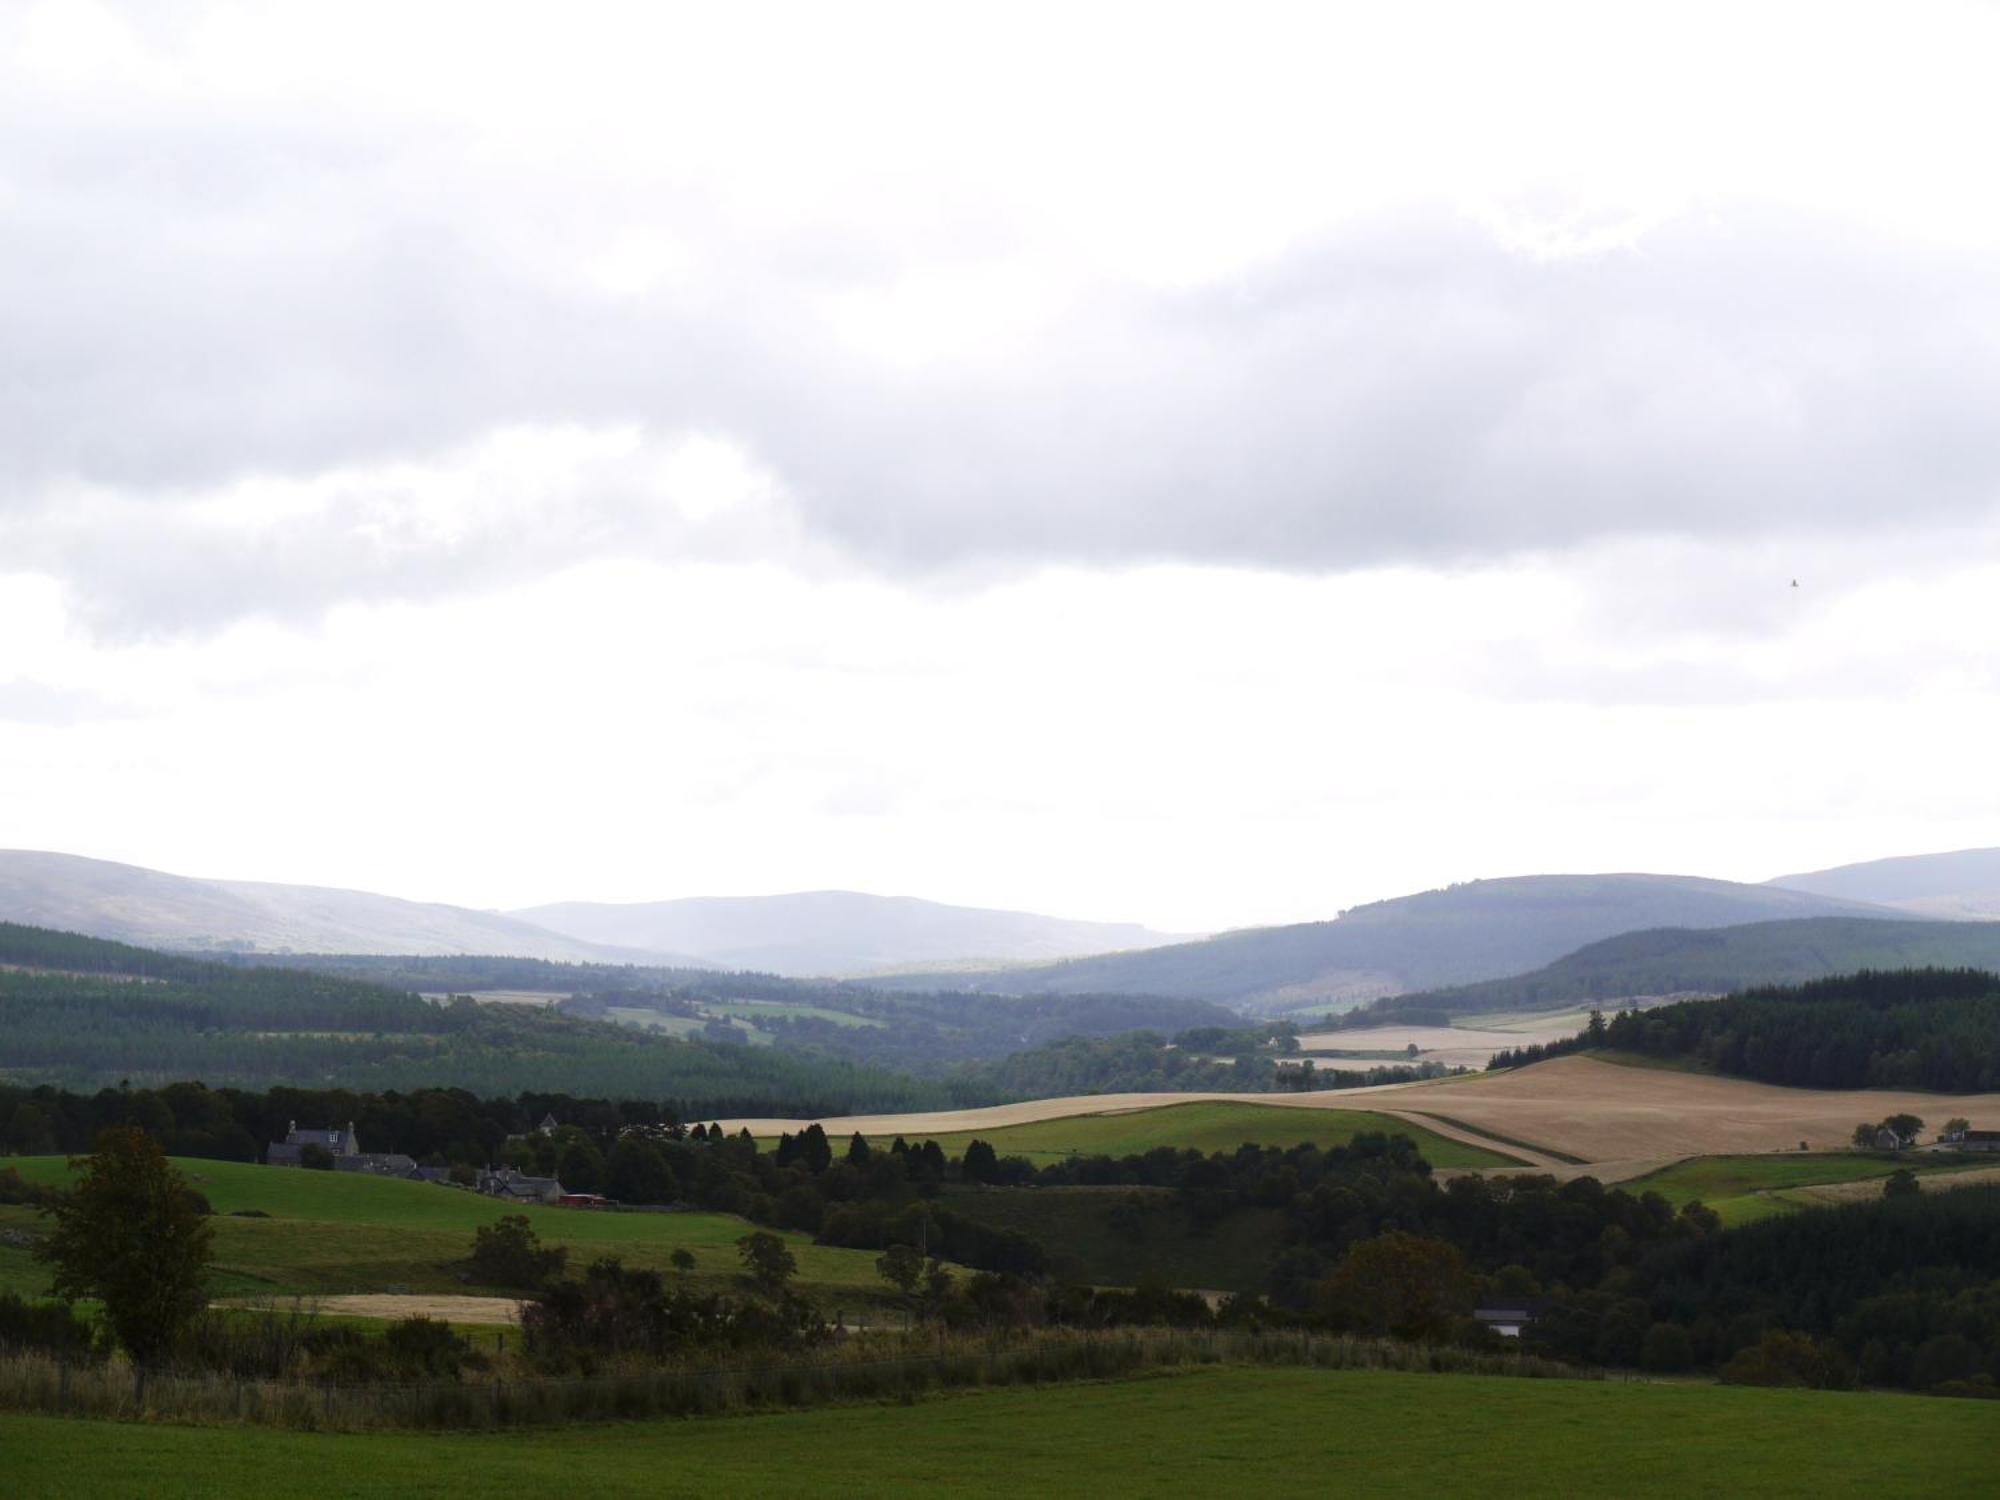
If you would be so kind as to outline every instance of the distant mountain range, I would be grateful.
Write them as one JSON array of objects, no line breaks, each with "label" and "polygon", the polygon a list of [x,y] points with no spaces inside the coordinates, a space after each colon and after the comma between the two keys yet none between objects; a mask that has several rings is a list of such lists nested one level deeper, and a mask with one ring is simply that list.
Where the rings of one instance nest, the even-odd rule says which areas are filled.
[{"label": "distant mountain range", "polygon": [[1133,924],[1091,922],[836,891],[627,904],[559,903],[503,913],[318,887],[192,878],[62,854],[0,850],[0,918],[181,951],[499,956],[770,972],[786,976],[863,978],[877,987],[1015,994],[1138,994],[1212,1001],[1269,1011],[1356,1005],[1378,998],[1526,976],[1605,939],[1666,929],[1693,931],[1834,917],[1908,923],[1914,915],[1967,919],[2000,912],[2000,849],[1868,862],[1754,885],[1693,877],[1640,874],[1526,876],[1478,881],[1356,907],[1329,921],[1234,931],[1189,942]]},{"label": "distant mountain range", "polygon": [[960,907],[912,898],[825,891],[763,897],[695,898],[636,904],[560,903],[510,912],[511,917],[583,942],[692,955],[711,966],[801,976],[856,975],[926,966],[1034,962],[1119,950],[1144,949],[1185,940],[1185,935],[1165,934],[1138,925],[1070,920],[1010,911]]},{"label": "distant mountain range", "polygon": [[186,877],[119,863],[39,851],[0,851],[0,920],[56,929],[145,946],[183,951],[323,952],[434,955],[478,953],[568,961],[661,962],[661,955],[637,954],[572,938],[501,914],[332,888]]},{"label": "distant mountain range", "polygon": [[176,951],[518,957],[567,962],[632,963],[694,968],[745,968],[801,977],[852,975],[878,970],[958,963],[997,965],[1174,941],[1174,937],[1129,924],[1098,923],[841,892],[750,898],[695,899],[628,906],[568,902],[517,913],[500,913],[332,888],[197,878],[58,853],[0,850],[0,919]]},{"label": "distant mountain range", "polygon": [[1862,902],[1772,886],[1675,876],[1614,874],[1529,876],[1477,881],[1354,908],[1332,921],[1231,932],[1198,942],[1007,970],[923,978],[924,988],[947,986],[999,993],[1142,993],[1207,999],[1277,1011],[1346,1003],[1511,975],[1538,968],[1591,942],[1646,928],[1715,928],[1775,919],[1826,916],[1905,917],[1904,913]]},{"label": "distant mountain range", "polygon": [[1956,920],[2000,919],[2000,849],[1987,848],[1883,859],[1777,878],[1769,884],[1793,890],[1873,903],[1920,914]]}]

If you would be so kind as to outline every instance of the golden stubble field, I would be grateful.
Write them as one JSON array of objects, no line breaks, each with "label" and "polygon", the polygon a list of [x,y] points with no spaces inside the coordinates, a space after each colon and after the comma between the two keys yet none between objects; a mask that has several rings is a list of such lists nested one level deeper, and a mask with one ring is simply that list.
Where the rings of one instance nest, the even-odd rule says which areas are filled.
[{"label": "golden stubble field", "polygon": [[[1606,1179],[1629,1176],[1687,1156],[1750,1153],[1844,1148],[1856,1124],[1903,1112],[1920,1116],[1934,1129],[1947,1118],[1965,1115],[1977,1128],[2000,1128],[2000,1094],[1953,1096],[1886,1090],[1815,1091],[1569,1056],[1517,1070],[1417,1083],[1296,1095],[1133,1093],[1045,1099],[988,1108],[901,1115],[859,1116],[819,1121],[830,1134],[902,1135],[912,1138],[1087,1114],[1116,1113],[1212,1098],[1290,1108],[1359,1108],[1403,1117],[1461,1139],[1497,1137],[1540,1151],[1517,1151],[1541,1166],[1554,1164],[1554,1152],[1590,1163]],[[758,1136],[802,1129],[810,1120],[741,1119],[722,1122],[731,1132],[746,1127]]]}]

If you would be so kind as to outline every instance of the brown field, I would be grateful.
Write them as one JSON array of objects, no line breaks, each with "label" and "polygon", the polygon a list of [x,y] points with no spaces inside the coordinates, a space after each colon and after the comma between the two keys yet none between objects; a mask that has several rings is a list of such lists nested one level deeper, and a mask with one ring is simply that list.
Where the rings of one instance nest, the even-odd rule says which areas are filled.
[{"label": "brown field", "polygon": [[[1394,1025],[1302,1035],[1299,1039],[1303,1051],[1328,1050],[1397,1053],[1414,1044],[1419,1050],[1418,1061],[1435,1061],[1448,1067],[1459,1066],[1482,1068],[1497,1051],[1564,1039],[1575,1034],[1582,1023],[1509,1030],[1430,1026]],[[1325,1067],[1360,1066],[1360,1064],[1325,1058],[1319,1064]]]},{"label": "brown field", "polygon": [[[1781,1196],[1789,1201],[1834,1204],[1864,1201],[1882,1196],[1883,1182],[1878,1178],[1798,1187],[1784,1190]],[[2000,1166],[1930,1172],[1919,1169],[1918,1176],[1925,1191],[1944,1191],[1962,1187],[1985,1186],[2000,1183]]]},{"label": "brown field", "polygon": [[[1523,1069],[1401,1085],[1297,1094],[1113,1094],[1037,1100],[995,1107],[918,1114],[861,1116],[819,1121],[829,1133],[919,1137],[1089,1114],[1115,1113],[1209,1099],[1301,1108],[1362,1108],[1403,1117],[1452,1138],[1492,1145],[1500,1137],[1518,1144],[1501,1148],[1526,1156],[1520,1145],[1543,1148],[1537,1166],[1556,1166],[1551,1152],[1581,1158],[1593,1176],[1616,1181],[1688,1156],[1784,1151],[1845,1149],[1856,1123],[1908,1111],[1936,1126],[1955,1114],[2000,1126],[2000,1094],[1952,1096],[1906,1091],[1815,1091],[1568,1056]],[[756,1136],[798,1131],[811,1121],[778,1119],[724,1120],[727,1130],[747,1128]]]},{"label": "brown field", "polygon": [[[463,1325],[511,1325],[517,1323],[522,1302],[514,1298],[477,1296],[382,1294],[340,1294],[303,1299],[305,1305],[319,1314],[389,1320],[423,1316]],[[291,1298],[275,1304],[269,1299],[231,1299],[218,1305],[241,1307],[291,1306]]]}]

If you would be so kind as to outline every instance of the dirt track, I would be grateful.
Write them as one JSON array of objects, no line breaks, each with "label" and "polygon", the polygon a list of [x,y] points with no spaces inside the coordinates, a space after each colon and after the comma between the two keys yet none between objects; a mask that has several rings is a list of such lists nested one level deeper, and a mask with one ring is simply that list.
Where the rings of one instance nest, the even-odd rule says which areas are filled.
[{"label": "dirt track", "polygon": [[[1804,1140],[1813,1151],[1843,1148],[1857,1123],[1908,1111],[1935,1125],[1952,1116],[1965,1115],[1979,1128],[2000,1128],[2000,1095],[1945,1096],[1903,1091],[1813,1091],[1668,1070],[1625,1066],[1573,1055],[1519,1070],[1417,1083],[1297,1094],[1109,1094],[1038,1100],[996,1107],[920,1114],[861,1116],[819,1121],[830,1134],[919,1135],[978,1130],[1078,1115],[1114,1113],[1203,1100],[1223,1100],[1292,1108],[1365,1109],[1397,1115],[1459,1140],[1539,1157],[1538,1166],[1554,1164],[1555,1157],[1499,1144],[1473,1132],[1484,1130],[1570,1156],[1624,1175],[1691,1155],[1795,1151]],[[721,1122],[732,1133],[747,1126],[755,1136],[798,1131],[810,1120],[740,1119]],[[1437,1117],[1472,1127],[1470,1133]]]}]

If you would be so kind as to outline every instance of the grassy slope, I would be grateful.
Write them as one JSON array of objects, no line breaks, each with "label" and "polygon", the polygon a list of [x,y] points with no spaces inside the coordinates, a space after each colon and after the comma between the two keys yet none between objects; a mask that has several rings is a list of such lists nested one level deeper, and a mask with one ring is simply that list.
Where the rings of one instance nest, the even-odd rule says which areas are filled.
[{"label": "grassy slope", "polygon": [[1410,1136],[1434,1167],[1508,1166],[1517,1164],[1499,1153],[1454,1141],[1395,1118],[1358,1110],[1329,1110],[1219,1101],[1200,1101],[1113,1114],[1077,1115],[1041,1122],[932,1136],[948,1153],[957,1154],[973,1139],[984,1139],[1003,1155],[1021,1155],[1045,1164],[1074,1154],[1137,1155],[1161,1146],[1198,1149],[1204,1152],[1230,1151],[1245,1143],[1284,1147],[1308,1143],[1326,1147],[1343,1144],[1359,1132],[1379,1131]]},{"label": "grassy slope", "polygon": [[1988,1403],[1879,1395],[1302,1370],[1221,1369],[1062,1389],[986,1391],[903,1407],[882,1405],[741,1418],[588,1427],[500,1436],[329,1436],[254,1429],[205,1429],[0,1416],[0,1492],[37,1497],[256,1497],[301,1493],[302,1475],[322,1500],[365,1500],[393,1496],[587,1493],[602,1497],[953,1496],[1357,1493],[1390,1498],[1462,1494],[1666,1497],[1700,1494],[1816,1497],[1963,1497],[1985,1491],[2000,1414]]},{"label": "grassy slope", "polygon": [[1810,1199],[1787,1197],[1788,1189],[1883,1178],[1901,1167],[1911,1166],[1927,1177],[1971,1169],[1976,1163],[1917,1158],[1904,1159],[1866,1153],[1799,1153],[1695,1158],[1620,1185],[1632,1192],[1657,1191],[1677,1205],[1697,1199],[1719,1212],[1725,1224],[1732,1227],[1812,1205]]},{"label": "grassy slope", "polygon": [[[545,1243],[568,1246],[573,1268],[603,1255],[617,1255],[628,1264],[668,1270],[671,1250],[684,1246],[696,1256],[696,1278],[713,1284],[739,1271],[735,1240],[756,1227],[733,1216],[706,1213],[611,1214],[553,1208],[507,1206],[467,1191],[339,1173],[280,1169],[184,1158],[176,1163],[215,1206],[215,1294],[225,1296],[378,1291],[479,1292],[457,1281],[451,1267],[469,1252],[475,1229],[509,1212],[526,1214]],[[804,1290],[838,1294],[882,1289],[870,1253],[812,1246],[803,1236],[784,1235],[798,1261]],[[0,1289],[39,1290],[46,1275],[25,1253],[0,1245]],[[66,1175],[63,1158],[45,1157],[13,1160],[25,1177],[54,1184]],[[30,1209],[3,1208],[0,1223],[33,1229],[38,1221]],[[230,1217],[234,1210],[255,1208],[272,1215],[268,1220]]]}]

